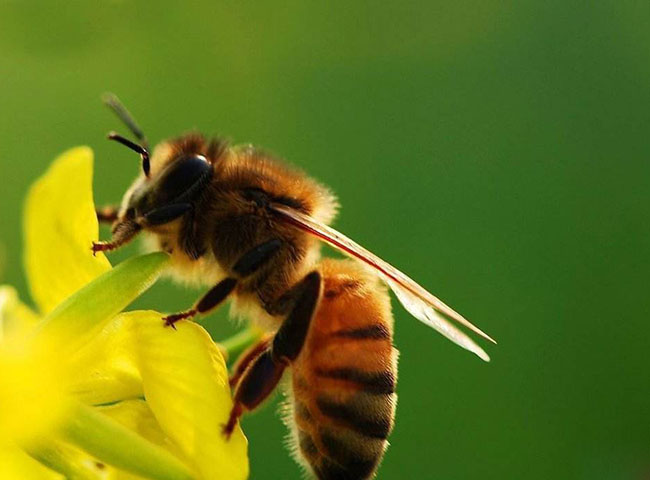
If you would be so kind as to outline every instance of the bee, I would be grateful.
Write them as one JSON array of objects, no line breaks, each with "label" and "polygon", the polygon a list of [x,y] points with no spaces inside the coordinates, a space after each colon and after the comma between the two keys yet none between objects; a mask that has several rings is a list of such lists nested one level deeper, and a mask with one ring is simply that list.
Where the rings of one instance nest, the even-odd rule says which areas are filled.
[{"label": "bee", "polygon": [[[229,436],[242,414],[254,410],[276,389],[286,369],[290,369],[288,423],[297,460],[318,479],[366,479],[373,478],[385,451],[395,418],[398,351],[393,347],[393,318],[387,285],[412,315],[487,362],[487,353],[451,321],[495,342],[487,335],[403,273],[329,226],[339,205],[329,189],[297,170],[253,146],[233,147],[224,140],[191,133],[160,143],[150,155],[147,140],[131,115],[113,94],[104,100],[133,133],[138,143],[112,132],[107,136],[140,154],[141,173],[123,197],[121,205],[98,210],[98,220],[111,223],[112,240],[93,243],[92,252],[115,250],[144,232],[156,248],[170,254],[172,273],[181,280],[207,285],[208,291],[188,310],[166,316],[163,324],[173,327],[176,322],[210,312],[230,298],[235,310],[267,328],[269,334],[243,354],[233,369],[234,405],[223,431]],[[352,259],[320,259],[320,244],[324,242]]]}]

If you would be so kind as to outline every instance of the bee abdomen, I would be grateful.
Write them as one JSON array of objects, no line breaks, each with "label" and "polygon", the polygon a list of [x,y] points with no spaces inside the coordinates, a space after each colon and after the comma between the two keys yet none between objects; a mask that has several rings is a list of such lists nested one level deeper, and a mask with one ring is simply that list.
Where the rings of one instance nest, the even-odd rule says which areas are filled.
[{"label": "bee abdomen", "polygon": [[392,429],[396,404],[397,352],[392,345],[392,317],[388,295],[374,277],[369,275],[354,262],[340,260],[324,260],[320,266],[324,281],[323,296],[309,332],[305,346],[292,366],[295,438],[298,449],[316,477],[321,480],[365,480],[373,477],[388,445],[387,439]]},{"label": "bee abdomen", "polygon": [[387,438],[392,428],[391,407],[392,399],[386,399],[378,409],[375,404],[371,410],[365,410],[363,402],[353,401],[339,402],[326,395],[319,395],[316,400],[316,404],[320,412],[340,426],[353,431],[361,436],[383,440]]},{"label": "bee abdomen", "polygon": [[303,390],[299,387],[295,390],[294,411],[298,447],[318,478],[322,480],[346,479],[357,480],[372,478],[383,456],[392,427],[397,397],[395,393],[395,373],[390,369],[374,372],[367,372],[354,367],[325,369],[316,367],[313,371],[312,389]]},{"label": "bee abdomen", "polygon": [[322,480],[358,480],[371,478],[379,465],[387,444],[387,438],[391,431],[396,398],[394,393],[380,395],[362,392],[354,394],[344,401],[324,393],[318,394],[310,410],[296,404],[298,444],[304,458],[308,461],[317,477]]},{"label": "bee abdomen", "polygon": [[376,439],[372,440],[360,437],[350,432],[326,428],[319,432],[320,440],[324,448],[324,456],[314,465],[314,469],[320,480],[355,480],[371,478],[379,464],[385,448],[385,442]]}]

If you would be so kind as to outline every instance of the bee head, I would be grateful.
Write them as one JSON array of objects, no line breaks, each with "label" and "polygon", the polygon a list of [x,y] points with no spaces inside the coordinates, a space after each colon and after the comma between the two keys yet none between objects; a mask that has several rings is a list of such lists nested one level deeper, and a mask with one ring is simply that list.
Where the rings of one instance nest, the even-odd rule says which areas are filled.
[{"label": "bee head", "polygon": [[131,141],[115,133],[110,133],[108,138],[116,141],[137,152],[141,158],[142,173],[125,194],[119,216],[119,220],[135,222],[142,227],[163,225],[179,218],[192,209],[208,184],[213,174],[213,166],[203,154],[185,150],[173,152],[163,147],[151,158],[147,148]]}]

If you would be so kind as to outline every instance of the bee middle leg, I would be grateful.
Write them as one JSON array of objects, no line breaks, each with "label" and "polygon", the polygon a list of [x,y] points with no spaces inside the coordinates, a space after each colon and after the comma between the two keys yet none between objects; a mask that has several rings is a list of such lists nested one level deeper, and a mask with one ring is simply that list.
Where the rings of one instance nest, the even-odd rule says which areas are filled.
[{"label": "bee middle leg", "polygon": [[275,335],[269,340],[268,345],[257,357],[249,360],[250,366],[245,369],[236,387],[234,398],[234,404],[227,423],[224,427],[223,431],[226,436],[230,436],[236,425],[238,420],[244,412],[253,410],[259,406],[274,390],[281,378],[285,368],[297,358],[305,342],[311,321],[316,310],[321,294],[321,275],[317,272],[311,272],[290,291],[295,295],[293,305],[288,315]]},{"label": "bee middle leg", "polygon": [[[199,314],[204,314],[214,309],[223,302],[236,286],[238,279],[229,277],[220,282],[203,296],[191,309],[178,313],[167,316],[163,319],[166,326],[173,326],[179,320],[191,318]],[[282,241],[278,239],[272,239],[254,247],[243,255],[234,265],[232,269],[236,276],[243,278],[247,277],[259,270],[283,245]]]},{"label": "bee middle leg", "polygon": [[178,321],[184,319],[191,318],[198,314],[205,314],[219,306],[228,296],[234,289],[237,283],[236,279],[228,277],[221,281],[207,292],[192,308],[186,311],[170,315],[163,318],[165,325],[174,328],[174,324]]}]

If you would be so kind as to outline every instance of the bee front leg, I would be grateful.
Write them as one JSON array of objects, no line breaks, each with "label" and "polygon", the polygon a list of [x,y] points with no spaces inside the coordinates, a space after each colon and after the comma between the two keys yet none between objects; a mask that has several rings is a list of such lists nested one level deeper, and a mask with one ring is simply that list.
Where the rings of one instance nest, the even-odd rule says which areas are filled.
[{"label": "bee front leg", "polygon": [[245,369],[237,385],[234,396],[234,404],[227,422],[224,427],[223,432],[227,437],[231,435],[242,413],[256,409],[275,389],[286,367],[297,358],[305,342],[311,321],[316,310],[321,294],[321,278],[319,272],[312,272],[291,290],[296,293],[295,302],[287,317],[264,351],[255,358],[248,361],[250,366]]},{"label": "bee front leg", "polygon": [[133,221],[127,219],[113,225],[112,232],[112,237],[110,241],[103,241],[93,242],[91,249],[94,255],[98,252],[112,251],[124,245],[129,242],[141,231],[142,227]]}]

